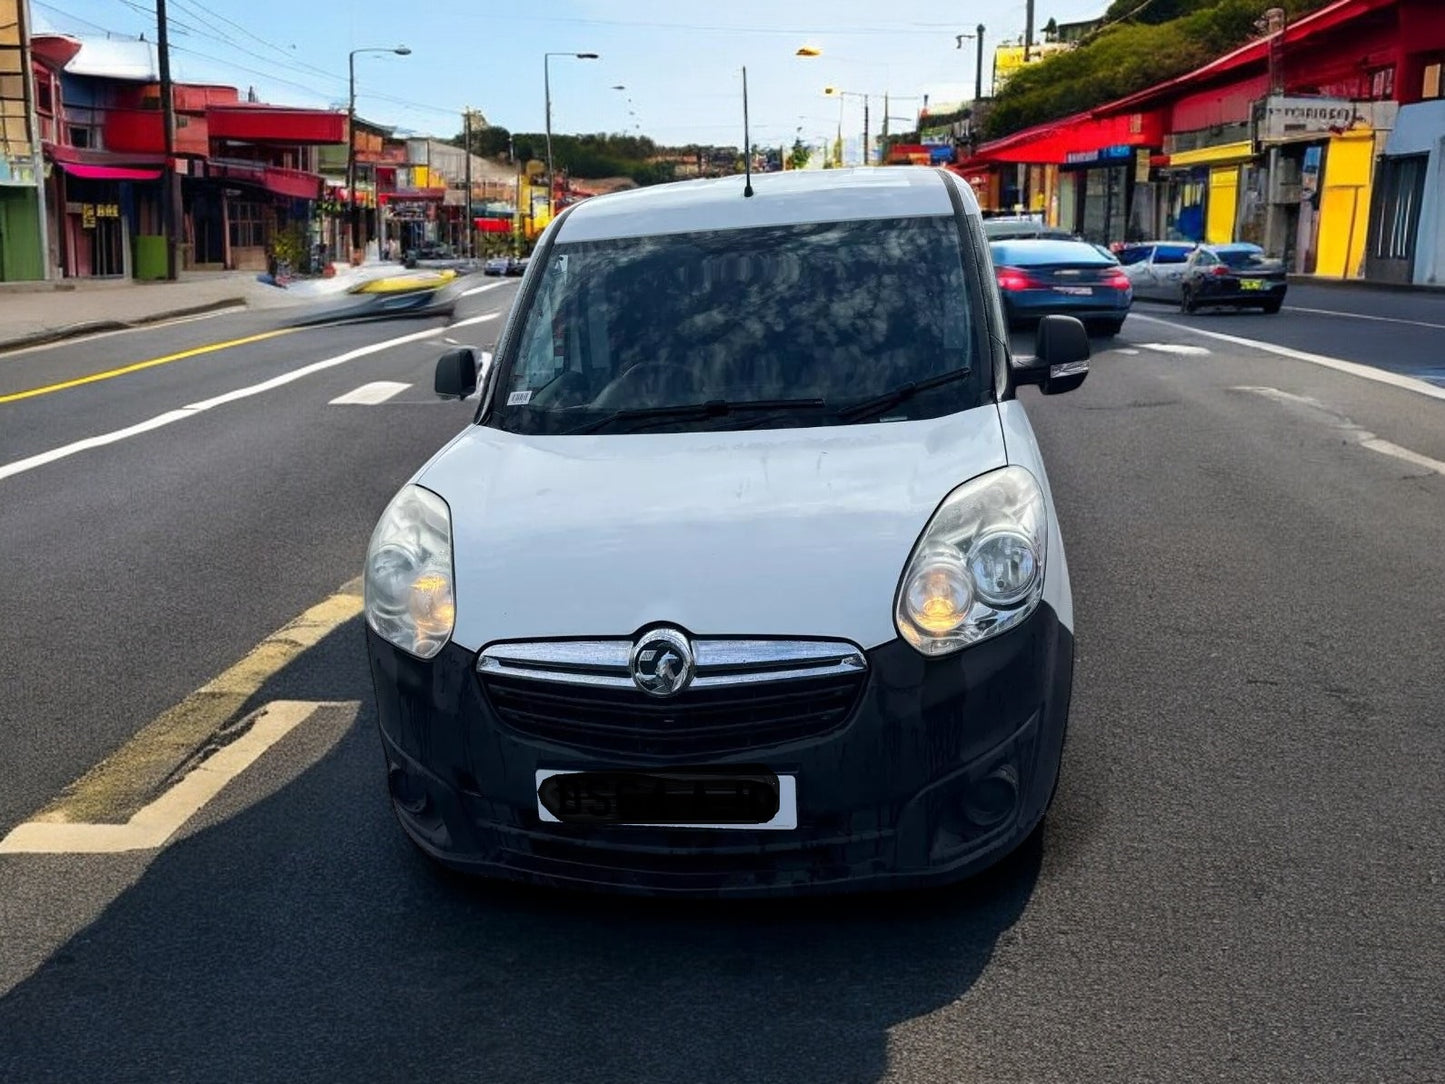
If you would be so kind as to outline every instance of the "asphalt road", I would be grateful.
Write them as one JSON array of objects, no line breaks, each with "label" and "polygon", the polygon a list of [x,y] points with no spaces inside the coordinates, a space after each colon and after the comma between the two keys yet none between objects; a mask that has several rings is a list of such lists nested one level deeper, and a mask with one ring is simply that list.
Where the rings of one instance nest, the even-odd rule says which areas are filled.
[{"label": "asphalt road", "polygon": [[[1065,774],[1041,846],[954,890],[897,896],[736,906],[610,900],[489,887],[438,875],[410,849],[388,811],[357,617],[270,676],[247,703],[324,703],[218,795],[164,849],[104,855],[0,854],[0,1081],[128,1080],[865,1081],[1444,1081],[1445,706],[1445,398],[1195,331],[1191,327],[1354,361],[1434,365],[1430,317],[1412,309],[1371,310],[1411,325],[1305,313],[1187,318],[1142,305],[1114,343],[1100,343],[1088,383],[1067,397],[1023,396],[1047,458],[1074,582],[1079,657]],[[446,339],[490,343],[496,319],[446,331],[440,319],[298,332],[0,406],[0,467],[399,336],[421,336],[0,480],[0,545],[7,616],[0,659],[0,836],[262,639],[357,575],[370,528],[392,491],[471,414],[430,394],[430,365]],[[229,317],[97,342],[0,360],[0,395],[45,383],[44,367],[81,373],[257,332],[253,317]],[[331,405],[337,396],[383,379],[408,386],[380,405]],[[457,320],[486,316],[510,302],[512,284],[468,299]]]}]

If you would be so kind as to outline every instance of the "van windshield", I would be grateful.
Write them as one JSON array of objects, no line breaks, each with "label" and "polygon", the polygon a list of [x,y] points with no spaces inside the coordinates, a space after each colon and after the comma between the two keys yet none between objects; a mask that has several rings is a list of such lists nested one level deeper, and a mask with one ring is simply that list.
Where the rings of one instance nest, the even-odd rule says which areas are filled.
[{"label": "van windshield", "polygon": [[[531,433],[612,432],[794,427],[936,417],[987,403],[989,362],[977,357],[976,329],[957,222],[949,216],[774,226],[560,244],[554,247],[525,317],[516,349],[504,352],[489,424],[510,431]],[[897,389],[946,375],[880,411],[867,406]]]}]

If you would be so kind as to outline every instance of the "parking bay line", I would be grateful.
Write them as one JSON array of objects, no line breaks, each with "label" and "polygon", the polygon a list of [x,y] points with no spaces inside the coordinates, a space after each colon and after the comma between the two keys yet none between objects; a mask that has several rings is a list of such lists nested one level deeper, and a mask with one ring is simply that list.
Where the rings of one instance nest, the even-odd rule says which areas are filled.
[{"label": "parking bay line", "polygon": [[321,371],[404,344],[433,339],[442,332],[495,319],[501,314],[492,313],[463,320],[440,329],[432,328],[357,348],[340,355],[312,363],[268,380],[164,413],[133,426],[88,438],[20,460],[0,466],[0,481],[92,448],[102,447],[177,422],[218,406],[263,393]]},{"label": "parking bay line", "polygon": [[313,701],[271,701],[250,716],[244,733],[191,769],[181,779],[121,824],[34,820],[19,824],[0,843],[0,854],[106,854],[159,849],[230,782],[288,734],[325,706],[352,707],[356,704]]},{"label": "parking bay line", "polygon": [[1128,319],[1160,324],[1196,335],[1245,347],[1332,369],[1365,379],[1389,385],[1440,400],[1445,400],[1445,388],[1435,386],[1419,379],[1330,356],[1315,354],[1262,341],[1201,329],[1193,326],[1133,312]]},{"label": "parking bay line", "polygon": [[1378,437],[1373,433],[1353,423],[1350,419],[1331,410],[1317,400],[1266,386],[1236,386],[1230,390],[1247,392],[1295,407],[1301,407],[1323,416],[1327,423],[1345,433],[1359,446],[1435,472],[1445,476],[1445,463]]},{"label": "parking bay line", "polygon": [[[246,656],[141,729],[135,736],[72,784],[58,798],[0,841],[0,853],[36,849],[127,849],[142,844],[199,796],[202,803],[215,793],[198,781],[136,825],[152,835],[116,833],[159,800],[156,795],[179,773],[186,777],[240,739],[261,720],[253,714],[235,724],[237,714],[278,672],[362,611],[361,582],[359,577],[262,640]],[[219,764],[236,768],[219,785],[264,752],[265,744],[242,764],[240,753]],[[285,734],[274,731],[284,715],[261,732],[269,745]],[[106,830],[75,833],[58,829],[82,825]],[[127,847],[100,846],[108,841],[127,841]]]}]

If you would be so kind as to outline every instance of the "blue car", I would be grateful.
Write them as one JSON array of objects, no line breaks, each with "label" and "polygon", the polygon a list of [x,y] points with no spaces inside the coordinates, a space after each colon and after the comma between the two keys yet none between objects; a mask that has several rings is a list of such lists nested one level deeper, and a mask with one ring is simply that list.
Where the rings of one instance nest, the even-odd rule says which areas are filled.
[{"label": "blue car", "polygon": [[989,246],[1006,317],[1011,327],[1033,326],[1045,315],[1065,315],[1078,318],[1094,333],[1110,336],[1119,332],[1134,300],[1132,286],[1120,263],[1104,249],[1084,241],[1057,239],[1021,239],[992,242]]}]

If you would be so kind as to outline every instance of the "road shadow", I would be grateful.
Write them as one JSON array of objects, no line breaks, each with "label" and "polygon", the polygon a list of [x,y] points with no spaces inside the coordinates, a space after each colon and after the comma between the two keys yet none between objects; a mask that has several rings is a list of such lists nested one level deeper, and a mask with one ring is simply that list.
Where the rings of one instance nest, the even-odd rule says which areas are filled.
[{"label": "road shadow", "polygon": [[142,878],[0,1003],[0,1080],[438,1080],[636,1082],[642,1080],[840,1082],[878,1080],[886,1070],[888,1029],[953,1003],[971,988],[1031,898],[1042,860],[1037,837],[995,870],[950,889],[920,893],[749,903],[655,901],[541,891],[476,882],[438,871],[405,840],[385,800],[382,763],[368,689],[360,694],[359,622],[351,622],[273,682],[277,694],[358,695],[366,707],[329,752],[274,793],[163,851]]}]

